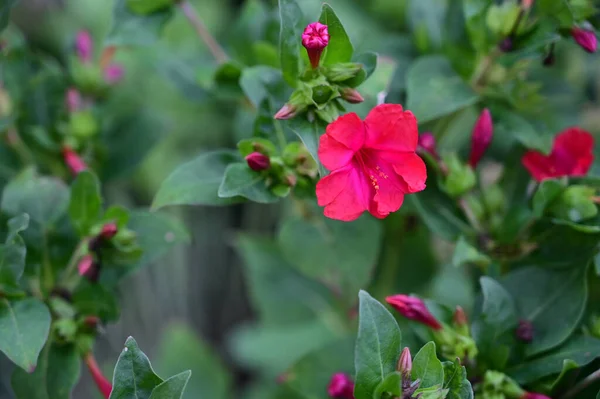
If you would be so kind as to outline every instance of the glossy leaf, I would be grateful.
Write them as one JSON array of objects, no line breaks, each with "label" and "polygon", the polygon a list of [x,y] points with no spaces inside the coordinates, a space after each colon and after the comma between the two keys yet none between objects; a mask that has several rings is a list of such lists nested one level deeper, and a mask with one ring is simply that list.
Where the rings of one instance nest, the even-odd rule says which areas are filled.
[{"label": "glossy leaf", "polygon": [[138,15],[127,7],[127,0],[117,0],[115,3],[113,23],[111,31],[106,41],[106,45],[120,46],[139,45],[145,46],[151,45],[157,41],[164,26],[169,20],[173,13],[171,8],[167,8],[145,15]]},{"label": "glossy leaf", "polygon": [[390,395],[393,397],[399,397],[402,393],[402,375],[398,372],[394,372],[386,376],[386,377],[377,387],[374,393],[373,398],[380,399],[385,394]]},{"label": "glossy leaf", "polygon": [[331,65],[351,61],[354,49],[350,40],[341,22],[338,18],[333,9],[327,4],[323,4],[321,15],[319,19],[319,22],[328,26],[328,32],[330,36],[330,40],[328,45],[326,48],[321,61],[323,65]]},{"label": "glossy leaf", "polygon": [[429,342],[423,346],[415,356],[413,360],[412,372],[411,375],[413,380],[420,379],[421,382],[419,386],[420,388],[428,388],[443,384],[444,382],[444,369],[441,362],[437,357],[436,350],[436,346],[434,342]]},{"label": "glossy leaf", "polygon": [[223,198],[242,197],[258,203],[270,203],[277,202],[279,199],[271,190],[268,186],[264,175],[249,168],[247,164],[243,163],[234,163],[227,167],[223,180],[219,188],[218,193],[219,197]]},{"label": "glossy leaf", "polygon": [[474,399],[474,393],[470,382],[467,378],[466,368],[460,364],[460,360],[457,359],[453,362],[443,362],[444,374],[444,382],[443,384],[444,388],[449,389],[446,399]]},{"label": "glossy leaf", "polygon": [[97,221],[100,216],[102,205],[102,200],[100,192],[100,184],[96,176],[92,172],[86,171],[80,172],[72,185],[71,190],[71,195],[69,207],[69,215],[73,224],[81,237],[88,234],[90,229]]},{"label": "glossy leaf", "polygon": [[184,397],[184,392],[189,381],[191,376],[191,371],[185,371],[170,378],[169,378],[154,388],[151,395],[150,394],[150,399],[180,399]]},{"label": "glossy leaf", "polygon": [[284,79],[290,86],[295,87],[301,71],[301,61],[300,57],[301,45],[301,35],[304,29],[302,12],[296,0],[279,0],[280,26],[281,26],[280,35],[280,48],[281,65]]},{"label": "glossy leaf", "polygon": [[385,379],[387,375],[395,371],[397,361],[401,351],[401,333],[395,319],[385,307],[366,292],[361,290],[359,294],[359,327],[355,353],[355,367],[356,373],[354,395],[356,399],[372,399],[375,391],[380,383]]}]

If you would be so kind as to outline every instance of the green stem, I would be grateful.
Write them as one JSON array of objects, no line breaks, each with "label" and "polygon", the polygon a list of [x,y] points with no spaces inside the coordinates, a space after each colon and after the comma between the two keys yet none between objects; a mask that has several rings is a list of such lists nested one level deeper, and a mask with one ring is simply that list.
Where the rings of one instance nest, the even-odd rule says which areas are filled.
[{"label": "green stem", "polygon": [[178,3],[179,6],[185,16],[196,31],[201,40],[206,44],[209,50],[218,63],[222,64],[228,61],[228,57],[222,48],[216,40],[210,33],[202,20],[192,5],[188,0],[184,0]]},{"label": "green stem", "polygon": [[279,146],[280,146],[281,151],[283,151],[287,145],[287,141],[285,137],[283,129],[280,121],[275,119],[274,122],[274,126]]},{"label": "green stem", "polygon": [[84,248],[86,248],[89,243],[89,238],[83,238],[78,244],[75,249],[62,275],[62,279],[61,280],[62,284],[68,285],[71,278],[71,276],[77,273],[77,266],[80,259],[82,255]]}]

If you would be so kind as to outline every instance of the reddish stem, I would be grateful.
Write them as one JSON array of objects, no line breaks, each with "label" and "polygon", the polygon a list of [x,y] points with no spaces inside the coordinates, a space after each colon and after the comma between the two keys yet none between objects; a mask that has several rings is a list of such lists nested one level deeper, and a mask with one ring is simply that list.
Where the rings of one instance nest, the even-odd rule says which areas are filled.
[{"label": "reddish stem", "polygon": [[106,399],[109,398],[112,390],[112,386],[110,382],[106,378],[103,374],[98,365],[92,353],[90,351],[85,357],[85,362],[95,382],[98,389]]}]

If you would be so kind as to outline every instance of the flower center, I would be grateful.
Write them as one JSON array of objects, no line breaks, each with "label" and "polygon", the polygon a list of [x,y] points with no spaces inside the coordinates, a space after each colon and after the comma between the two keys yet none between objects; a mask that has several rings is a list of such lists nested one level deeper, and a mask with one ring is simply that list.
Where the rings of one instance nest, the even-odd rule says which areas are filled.
[{"label": "flower center", "polygon": [[385,166],[382,164],[377,162],[376,157],[370,151],[362,149],[358,151],[355,156],[355,158],[363,173],[369,180],[371,184],[376,191],[380,189],[380,184],[384,181],[390,177],[385,171]]}]

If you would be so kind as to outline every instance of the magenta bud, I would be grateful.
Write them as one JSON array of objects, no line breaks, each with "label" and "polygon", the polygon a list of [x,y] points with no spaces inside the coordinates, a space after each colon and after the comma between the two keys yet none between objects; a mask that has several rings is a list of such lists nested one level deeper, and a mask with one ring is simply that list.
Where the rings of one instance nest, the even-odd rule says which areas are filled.
[{"label": "magenta bud", "polygon": [[253,152],[245,157],[246,162],[251,169],[255,171],[261,171],[266,170],[270,168],[270,161],[269,157],[261,153],[257,152]]},{"label": "magenta bud", "polygon": [[68,110],[71,113],[75,112],[81,109],[82,105],[82,99],[80,94],[78,90],[74,88],[68,88],[65,98],[65,102]]},{"label": "magenta bud", "polygon": [[575,41],[586,51],[590,53],[593,53],[597,51],[597,38],[595,32],[577,27],[573,27],[571,30],[571,34]]},{"label": "magenta bud", "polygon": [[86,31],[81,31],[77,33],[76,40],[76,51],[79,58],[82,62],[86,63],[91,62],[93,53],[93,41],[91,35]]},{"label": "magenta bud", "polygon": [[124,68],[120,65],[116,64],[109,64],[104,70],[104,79],[107,84],[113,85],[119,82],[123,77],[125,72]]},{"label": "magenta bud", "polygon": [[341,90],[341,97],[346,101],[350,103],[355,104],[361,103],[365,100],[364,99],[360,93],[355,89],[351,88],[345,88]]},{"label": "magenta bud", "polygon": [[397,367],[397,371],[401,372],[405,378],[410,378],[411,373],[412,369],[412,359],[409,347],[405,347],[402,352],[398,361]]},{"label": "magenta bud", "polygon": [[488,109],[486,107],[481,113],[473,128],[471,144],[471,151],[469,161],[469,165],[473,168],[475,168],[485,153],[492,140],[493,134],[493,125],[491,115]]},{"label": "magenta bud", "polygon": [[79,261],[78,266],[78,271],[79,275],[86,278],[91,281],[97,281],[99,276],[99,269],[98,265],[94,260],[91,254],[87,254]]},{"label": "magenta bud", "polygon": [[419,135],[418,141],[418,145],[422,151],[424,151],[430,154],[438,160],[439,156],[437,152],[435,136],[431,132],[426,132]]},{"label": "magenta bud", "polygon": [[543,394],[542,394],[530,392],[525,392],[521,398],[519,399],[553,399]]},{"label": "magenta bud", "polygon": [[294,105],[286,104],[274,115],[274,119],[283,120],[285,120],[293,118],[297,115],[297,109]]},{"label": "magenta bud", "polygon": [[328,394],[331,398],[348,399],[354,399],[353,390],[354,392],[354,384],[352,380],[349,376],[344,373],[337,373],[333,375],[327,388]]},{"label": "magenta bud", "polygon": [[529,343],[533,340],[534,336],[534,328],[532,323],[528,320],[519,320],[518,326],[515,332],[516,338],[525,343]]},{"label": "magenta bud", "polygon": [[63,146],[62,151],[63,158],[65,163],[73,174],[76,175],[83,171],[87,169],[87,166],[84,160],[72,149],[68,146]]},{"label": "magenta bud", "polygon": [[106,240],[108,240],[112,238],[117,234],[118,230],[116,223],[112,222],[111,223],[107,223],[103,226],[101,231],[99,235],[100,235],[100,237]]},{"label": "magenta bud", "polygon": [[509,52],[513,50],[513,39],[510,37],[506,37],[505,39],[500,42],[499,47],[501,51],[505,52]]},{"label": "magenta bud", "polygon": [[328,26],[317,22],[315,22],[308,25],[305,29],[302,35],[302,44],[306,49],[313,69],[319,67],[320,58],[324,49],[328,45],[330,37],[328,33]]},{"label": "magenta bud", "polygon": [[464,326],[468,324],[468,319],[466,314],[463,308],[459,306],[457,306],[453,315],[453,321],[455,325],[460,326]]},{"label": "magenta bud", "polygon": [[436,330],[441,330],[442,326],[429,311],[423,301],[419,298],[401,294],[386,297],[386,302],[408,319],[416,321],[426,325]]}]

